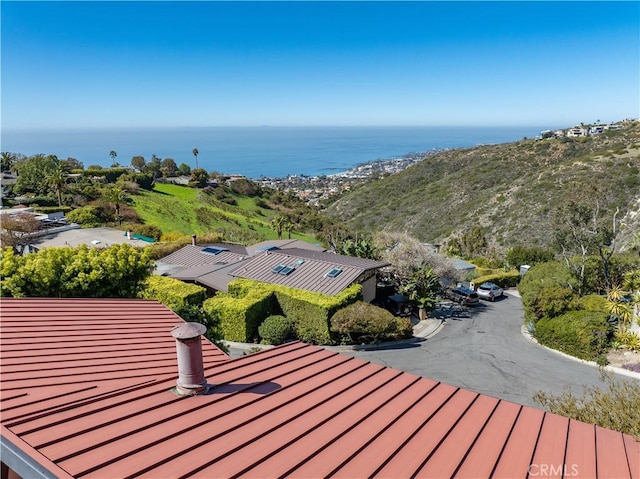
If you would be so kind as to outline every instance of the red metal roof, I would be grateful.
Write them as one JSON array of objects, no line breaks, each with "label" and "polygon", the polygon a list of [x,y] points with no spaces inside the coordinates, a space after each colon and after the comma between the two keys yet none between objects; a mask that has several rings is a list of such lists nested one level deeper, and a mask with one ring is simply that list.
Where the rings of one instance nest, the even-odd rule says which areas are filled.
[{"label": "red metal roof", "polygon": [[300,342],[291,343],[232,360],[203,339],[206,378],[213,386],[205,396],[181,397],[172,392],[177,376],[174,341],[169,331],[182,320],[157,302],[132,300],[50,299],[2,299],[1,363],[2,367],[2,435],[21,452],[59,477],[141,477],[158,478],[183,477],[393,477],[561,477],[593,477],[640,478],[640,444],[630,436],[405,373]]}]

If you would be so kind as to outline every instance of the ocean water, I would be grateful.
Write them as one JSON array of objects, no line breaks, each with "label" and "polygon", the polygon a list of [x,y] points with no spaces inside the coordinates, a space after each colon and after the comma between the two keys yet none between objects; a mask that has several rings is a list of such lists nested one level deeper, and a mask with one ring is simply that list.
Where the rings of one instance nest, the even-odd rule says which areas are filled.
[{"label": "ocean water", "polygon": [[172,157],[178,165],[186,163],[195,169],[196,160],[192,153],[193,148],[198,148],[198,166],[207,170],[230,174],[242,174],[250,178],[271,177],[284,177],[290,175],[326,175],[345,171],[357,165],[371,161],[392,159],[412,153],[420,153],[439,148],[451,148],[510,142],[537,135],[549,126],[513,127],[237,127],[64,130],[3,130],[1,134],[1,150],[28,155],[41,153],[57,155],[61,159],[72,157],[84,163],[85,168],[91,165],[111,166],[112,162],[109,152],[114,151],[118,154],[114,160],[122,165],[129,165],[133,156],[140,155],[149,161],[153,154],[162,159]]}]

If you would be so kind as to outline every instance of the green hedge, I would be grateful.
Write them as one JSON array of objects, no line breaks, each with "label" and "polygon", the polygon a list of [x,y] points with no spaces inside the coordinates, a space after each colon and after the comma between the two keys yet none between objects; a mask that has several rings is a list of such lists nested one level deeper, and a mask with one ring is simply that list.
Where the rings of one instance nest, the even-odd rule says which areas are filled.
[{"label": "green hedge", "polygon": [[38,207],[34,207],[34,212],[44,214],[59,212],[63,212],[66,213],[71,211],[73,209],[69,206],[36,206]]},{"label": "green hedge", "polygon": [[331,344],[335,341],[329,330],[329,319],[338,310],[356,301],[361,299],[361,285],[353,285],[337,295],[333,296],[277,285],[269,284],[247,279],[237,279],[228,284],[228,294],[219,294],[205,302],[205,311],[219,319],[224,334],[224,338],[231,341],[250,342],[258,338],[258,327],[267,316],[281,313],[293,322],[297,338],[305,342],[316,344]]},{"label": "green hedge", "polygon": [[486,282],[491,282],[503,288],[511,287],[515,287],[520,282],[521,276],[518,271],[514,271],[495,273],[477,277],[473,279],[474,284],[478,286]]},{"label": "green hedge", "polygon": [[156,299],[174,311],[178,311],[193,306],[199,306],[206,300],[206,289],[202,287],[175,279],[156,275],[148,278],[144,289],[141,293],[142,297],[148,299]]},{"label": "green hedge", "polygon": [[588,311],[570,311],[559,316],[541,319],[536,323],[534,336],[541,344],[561,351],[576,357],[587,360],[596,360],[602,355],[606,353],[613,332],[607,321],[607,313]]},{"label": "green hedge", "polygon": [[[205,311],[213,321],[217,321],[221,329],[224,339],[239,342],[251,342],[258,337],[258,327],[264,319],[275,311],[277,306],[274,301],[273,292],[265,288],[255,288],[242,297],[238,297],[231,293],[220,293],[204,302],[203,306]],[[233,289],[230,283],[230,290]]]}]

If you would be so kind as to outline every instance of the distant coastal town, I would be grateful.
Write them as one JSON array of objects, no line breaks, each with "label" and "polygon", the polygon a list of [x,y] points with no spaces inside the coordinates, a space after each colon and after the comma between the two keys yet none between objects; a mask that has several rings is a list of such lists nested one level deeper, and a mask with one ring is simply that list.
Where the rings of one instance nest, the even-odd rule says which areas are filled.
[{"label": "distant coastal town", "polygon": [[283,178],[275,178],[263,177],[253,180],[262,187],[293,192],[297,196],[313,205],[319,205],[321,201],[342,193],[373,179],[385,177],[402,171],[429,156],[445,150],[440,148],[436,148],[422,153],[413,152],[397,158],[386,160],[376,160],[360,164],[346,171],[329,175],[312,176],[304,175],[289,175]]}]

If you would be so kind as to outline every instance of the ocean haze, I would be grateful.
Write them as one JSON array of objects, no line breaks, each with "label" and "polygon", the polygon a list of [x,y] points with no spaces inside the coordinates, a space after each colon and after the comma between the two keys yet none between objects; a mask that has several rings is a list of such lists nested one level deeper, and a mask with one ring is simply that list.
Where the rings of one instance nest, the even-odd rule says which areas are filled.
[{"label": "ocean haze", "polygon": [[178,165],[185,162],[194,169],[196,160],[192,153],[194,148],[199,149],[198,166],[207,170],[230,174],[241,174],[251,178],[268,177],[283,177],[294,174],[302,174],[311,176],[331,174],[347,170],[359,164],[377,160],[391,159],[411,153],[424,152],[437,148],[452,148],[509,142],[537,135],[549,126],[481,127],[219,127],[169,128],[6,130],[2,131],[2,150],[29,156],[40,153],[53,154],[62,159],[72,157],[84,163],[85,167],[92,165],[110,166],[112,162],[109,152],[117,152],[116,161],[122,165],[129,165],[133,156],[141,155],[149,162],[153,154],[162,159],[172,157]]}]

